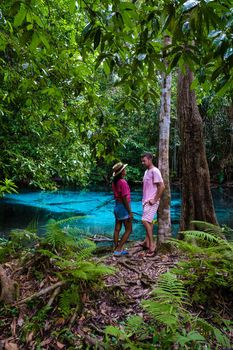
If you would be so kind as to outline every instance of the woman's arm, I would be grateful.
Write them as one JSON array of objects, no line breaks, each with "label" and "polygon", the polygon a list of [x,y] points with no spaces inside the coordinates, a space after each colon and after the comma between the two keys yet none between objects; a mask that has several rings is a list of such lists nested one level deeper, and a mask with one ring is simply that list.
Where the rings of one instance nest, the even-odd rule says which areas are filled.
[{"label": "woman's arm", "polygon": [[127,201],[127,197],[125,196],[126,197],[122,197],[122,201],[124,205],[130,216],[131,219],[133,216],[132,212],[131,211],[130,203]]}]

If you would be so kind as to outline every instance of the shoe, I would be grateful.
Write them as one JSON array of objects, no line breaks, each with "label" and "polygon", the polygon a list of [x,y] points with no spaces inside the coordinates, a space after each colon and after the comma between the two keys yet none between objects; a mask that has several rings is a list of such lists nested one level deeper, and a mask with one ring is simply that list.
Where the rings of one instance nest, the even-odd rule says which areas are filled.
[{"label": "shoe", "polygon": [[113,254],[115,256],[121,256],[122,251],[114,251]]},{"label": "shoe", "polygon": [[128,255],[129,254],[127,250],[122,250],[121,253],[121,255]]}]

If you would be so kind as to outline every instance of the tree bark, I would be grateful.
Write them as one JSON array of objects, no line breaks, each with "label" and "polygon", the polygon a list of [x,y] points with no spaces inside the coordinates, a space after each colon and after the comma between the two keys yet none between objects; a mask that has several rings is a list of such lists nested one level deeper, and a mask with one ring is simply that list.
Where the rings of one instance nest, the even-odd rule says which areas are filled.
[{"label": "tree bark", "polygon": [[185,73],[179,72],[177,92],[177,109],[180,127],[181,147],[182,171],[182,201],[181,212],[180,229],[183,230],[193,228],[190,222],[193,220],[205,221],[216,225],[217,223],[210,186],[210,178],[208,165],[206,156],[203,133],[202,119],[200,115],[196,100],[196,96],[194,90],[191,90],[191,84],[193,80],[193,74],[187,66]]},{"label": "tree bark", "polygon": [[[170,117],[171,95],[171,73],[167,74],[164,71],[162,74],[162,88],[161,101],[160,114],[160,118],[159,145],[159,154],[158,167],[160,170],[164,181],[165,189],[162,196],[158,212],[158,244],[163,243],[166,239],[171,237],[171,225],[170,206],[171,194],[170,190],[169,169],[169,147],[170,125]],[[164,36],[164,45],[165,47],[171,44],[171,40],[169,36]],[[166,60],[164,60],[165,65],[167,66]]]}]

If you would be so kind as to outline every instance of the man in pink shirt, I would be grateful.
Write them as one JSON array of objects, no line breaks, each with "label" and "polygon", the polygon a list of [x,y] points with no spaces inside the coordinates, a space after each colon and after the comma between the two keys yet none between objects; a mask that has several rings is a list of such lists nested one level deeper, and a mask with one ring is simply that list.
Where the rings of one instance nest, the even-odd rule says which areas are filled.
[{"label": "man in pink shirt", "polygon": [[163,181],[161,174],[158,168],[153,165],[153,158],[152,154],[148,152],[143,154],[141,158],[142,163],[147,169],[145,172],[143,179],[143,196],[142,201],[143,209],[142,222],[146,230],[146,237],[144,241],[141,245],[148,249],[147,256],[153,256],[156,248],[156,246],[153,240],[153,220],[159,206],[160,199],[165,187]]}]

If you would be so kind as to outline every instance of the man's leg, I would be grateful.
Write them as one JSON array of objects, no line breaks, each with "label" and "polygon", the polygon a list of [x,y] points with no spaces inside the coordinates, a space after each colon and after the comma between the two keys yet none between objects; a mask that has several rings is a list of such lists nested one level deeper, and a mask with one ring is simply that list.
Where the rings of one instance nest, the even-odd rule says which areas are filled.
[{"label": "man's leg", "polygon": [[155,250],[155,245],[153,239],[153,223],[148,222],[144,220],[142,222],[146,230],[146,237],[145,241],[147,244],[148,249],[152,252]]},{"label": "man's leg", "polygon": [[115,250],[118,246],[119,235],[122,225],[122,221],[121,221],[116,218],[114,232],[114,248]]},{"label": "man's leg", "polygon": [[118,245],[117,250],[121,250],[128,239],[130,234],[131,234],[132,230],[132,220],[130,219],[128,219],[123,221],[125,227],[125,231]]}]

